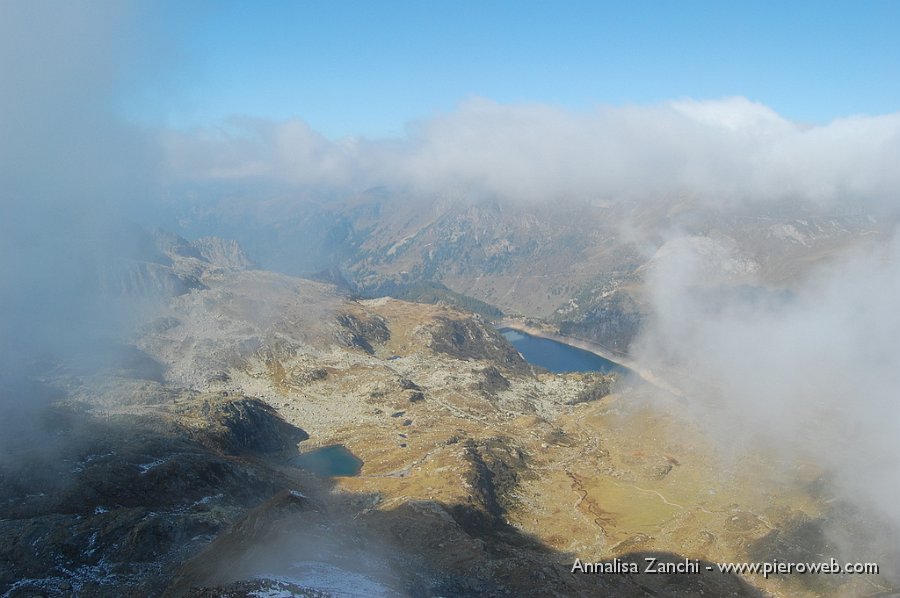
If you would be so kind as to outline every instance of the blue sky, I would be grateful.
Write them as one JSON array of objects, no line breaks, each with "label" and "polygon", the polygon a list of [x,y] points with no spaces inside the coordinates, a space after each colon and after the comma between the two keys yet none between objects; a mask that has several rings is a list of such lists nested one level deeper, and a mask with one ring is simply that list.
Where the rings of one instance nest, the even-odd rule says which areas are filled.
[{"label": "blue sky", "polygon": [[161,27],[177,29],[181,38],[179,69],[164,88],[166,101],[146,87],[129,100],[128,112],[139,120],[185,127],[209,124],[235,114],[275,119],[300,118],[328,137],[356,136],[377,137],[401,135],[407,123],[451,109],[475,95],[503,103],[539,102],[579,110],[597,105],[650,104],[681,98],[712,99],[739,95],[767,105],[791,120],[821,124],[852,114],[882,114],[900,111],[900,2],[673,2],[350,2],[332,1],[215,2],[201,10],[174,5],[163,11]]}]

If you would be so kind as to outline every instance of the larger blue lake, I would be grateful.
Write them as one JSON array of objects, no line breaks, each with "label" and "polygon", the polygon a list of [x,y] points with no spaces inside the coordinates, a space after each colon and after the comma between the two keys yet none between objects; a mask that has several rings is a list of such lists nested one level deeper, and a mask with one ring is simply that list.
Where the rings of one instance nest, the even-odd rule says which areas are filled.
[{"label": "larger blue lake", "polygon": [[522,332],[508,328],[498,329],[503,335],[522,355],[528,362],[556,373],[587,371],[598,371],[604,373],[626,373],[628,370],[622,366],[588,351],[581,349],[553,340],[538,337]]}]

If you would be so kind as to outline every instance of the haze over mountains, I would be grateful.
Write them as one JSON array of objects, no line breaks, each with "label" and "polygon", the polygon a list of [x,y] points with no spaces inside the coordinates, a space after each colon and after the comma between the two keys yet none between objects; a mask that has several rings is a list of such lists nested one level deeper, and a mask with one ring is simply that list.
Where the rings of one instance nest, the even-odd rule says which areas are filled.
[{"label": "haze over mountains", "polygon": [[[162,77],[179,60],[140,4],[0,4],[0,353],[0,592],[4,596],[235,595],[274,590],[294,595],[581,595],[604,594],[887,595],[898,591],[896,494],[900,487],[899,318],[900,115],[856,115],[817,124],[793,122],[763,104],[741,97],[572,108],[474,97],[410,124],[404,136],[330,139],[304,121],[238,117],[206,128],[136,125],[121,116],[136,70]],[[664,384],[590,373],[556,375],[530,367],[491,325],[501,314],[620,352]],[[678,561],[865,561],[881,563],[880,576],[578,576],[570,571],[573,558],[607,563],[649,557]],[[359,476],[320,479],[297,467],[298,452],[340,443],[364,461]]]}]

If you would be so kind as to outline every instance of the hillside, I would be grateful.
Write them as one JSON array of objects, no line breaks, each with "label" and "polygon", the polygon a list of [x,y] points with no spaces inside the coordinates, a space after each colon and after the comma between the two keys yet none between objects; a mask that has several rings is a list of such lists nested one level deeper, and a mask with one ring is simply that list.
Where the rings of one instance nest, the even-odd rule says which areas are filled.
[{"label": "hillside", "polygon": [[251,215],[236,200],[189,207],[181,220],[189,231],[229,231],[254,248],[257,259],[283,272],[302,275],[337,266],[362,294],[388,294],[396,297],[448,302],[491,314],[479,301],[500,309],[504,313],[548,320],[565,332],[625,352],[650,313],[645,284],[656,262],[687,242],[729,274],[717,283],[727,287],[756,286],[762,291],[789,292],[808,272],[853,248],[879,242],[887,237],[894,219],[805,206],[776,210],[767,204],[720,208],[683,198],[646,201],[530,203],[450,197],[446,199],[418,198],[381,189],[347,199],[317,202],[289,198],[273,199]]},{"label": "hillside", "polygon": [[[552,374],[532,369],[482,317],[449,307],[412,303],[388,298],[357,300],[326,284],[244,267],[231,256],[223,266],[185,250],[190,244],[171,237],[163,250],[174,272],[192,271],[196,285],[167,299],[153,317],[139,324],[124,357],[104,374],[86,374],[60,363],[43,370],[33,391],[47,398],[34,423],[56,440],[51,444],[11,447],[2,463],[0,591],[7,595],[133,595],[246,596],[265,590],[320,597],[352,589],[359,595],[683,595],[847,595],[875,589],[890,591],[886,577],[737,576],[703,572],[696,575],[573,575],[572,563],[696,559],[700,562],[819,558],[821,554],[888,563],[886,554],[845,553],[830,537],[838,529],[853,547],[864,546],[871,522],[861,523],[847,504],[831,499],[827,472],[809,462],[759,450],[735,460],[721,457],[699,426],[680,416],[682,400],[633,380],[611,380],[598,374]],[[358,476],[321,479],[295,466],[297,453],[340,444],[364,463]]]}]

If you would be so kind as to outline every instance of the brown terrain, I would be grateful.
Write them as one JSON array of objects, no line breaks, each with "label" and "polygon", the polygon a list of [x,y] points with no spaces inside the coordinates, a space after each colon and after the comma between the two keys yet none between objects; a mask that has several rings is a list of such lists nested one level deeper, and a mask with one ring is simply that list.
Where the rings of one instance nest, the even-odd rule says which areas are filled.
[{"label": "brown terrain", "polygon": [[[867,532],[828,491],[827,473],[812,463],[761,450],[723,454],[683,412],[686,400],[639,379],[619,379],[594,373],[553,374],[530,366],[483,317],[453,308],[388,299],[357,300],[326,284],[250,269],[233,247],[223,252],[207,239],[204,253],[167,246],[171,275],[193,280],[142,325],[106,373],[89,375],[59,363],[45,369],[30,392],[45,399],[35,425],[55,439],[52,446],[21,446],[0,464],[0,590],[3,596],[401,596],[742,595],[807,596],[886,595],[899,590],[886,576],[737,576],[718,572],[715,562],[844,558],[828,531],[839,520],[852,540],[863,541]],[[298,453],[340,444],[363,462],[358,476],[318,477],[295,465]],[[698,561],[699,574],[572,573],[575,558],[596,564]]]}]

